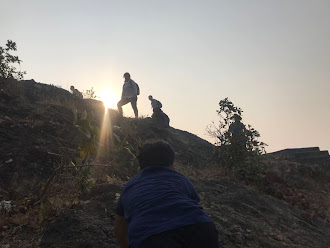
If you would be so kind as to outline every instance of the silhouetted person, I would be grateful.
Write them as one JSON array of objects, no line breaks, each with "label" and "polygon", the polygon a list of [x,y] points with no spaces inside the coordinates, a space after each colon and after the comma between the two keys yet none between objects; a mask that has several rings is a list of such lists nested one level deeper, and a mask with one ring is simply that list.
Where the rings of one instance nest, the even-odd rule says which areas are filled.
[{"label": "silhouetted person", "polygon": [[134,112],[135,116],[135,118],[138,118],[137,99],[137,95],[139,95],[139,88],[137,84],[132,80],[129,73],[127,72],[126,72],[123,77],[124,77],[124,82],[121,99],[117,104],[118,110],[120,115],[123,115],[122,106],[130,102]]},{"label": "silhouetted person", "polygon": [[235,145],[239,145],[241,147],[246,148],[247,137],[246,134],[246,130],[245,126],[241,121],[242,118],[239,115],[235,114],[230,118],[234,119],[234,122],[230,124],[229,131],[231,134],[231,144]]},{"label": "silhouetted person", "polygon": [[174,162],[174,150],[169,144],[161,140],[147,141],[140,150],[138,157],[139,165],[142,171],[125,184],[118,200],[115,212],[115,236],[121,248],[127,247],[134,248],[161,248],[180,247],[199,248],[203,247],[212,248],[218,247],[218,235],[215,226],[199,204],[200,199],[191,181],[181,174],[175,171],[173,164]]},{"label": "silhouetted person", "polygon": [[70,89],[71,90],[73,95],[81,99],[83,99],[83,94],[78,90],[73,87],[75,86],[71,86]]},{"label": "silhouetted person", "polygon": [[169,125],[170,120],[168,116],[161,110],[162,106],[161,102],[155,99],[150,95],[148,97],[151,102],[152,110],[153,108],[153,113],[151,117],[154,118],[159,119],[164,123],[167,125]]},{"label": "silhouetted person", "polygon": [[155,99],[154,99],[150,94],[148,98],[151,102],[151,105],[154,113],[160,111],[162,107],[162,106],[161,102]]}]

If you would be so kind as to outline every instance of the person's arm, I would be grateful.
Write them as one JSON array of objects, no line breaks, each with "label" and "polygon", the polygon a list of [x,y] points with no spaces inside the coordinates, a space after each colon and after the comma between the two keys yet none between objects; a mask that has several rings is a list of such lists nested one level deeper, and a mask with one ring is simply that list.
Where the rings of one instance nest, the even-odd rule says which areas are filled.
[{"label": "person's arm", "polygon": [[188,194],[190,198],[198,203],[200,202],[200,198],[195,189],[195,188],[192,183],[188,178],[187,181]]},{"label": "person's arm", "polygon": [[129,245],[127,233],[127,222],[124,218],[124,217],[117,214],[115,214],[115,222],[114,227],[115,237],[119,244],[119,247],[122,248],[128,248]]}]

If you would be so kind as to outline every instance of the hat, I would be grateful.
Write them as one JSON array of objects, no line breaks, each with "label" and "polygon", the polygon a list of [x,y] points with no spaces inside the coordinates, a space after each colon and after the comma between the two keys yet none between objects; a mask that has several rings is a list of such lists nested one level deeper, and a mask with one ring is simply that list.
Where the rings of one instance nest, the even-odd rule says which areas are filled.
[{"label": "hat", "polygon": [[241,116],[237,115],[239,114],[235,114],[229,119],[240,120],[242,119]]}]

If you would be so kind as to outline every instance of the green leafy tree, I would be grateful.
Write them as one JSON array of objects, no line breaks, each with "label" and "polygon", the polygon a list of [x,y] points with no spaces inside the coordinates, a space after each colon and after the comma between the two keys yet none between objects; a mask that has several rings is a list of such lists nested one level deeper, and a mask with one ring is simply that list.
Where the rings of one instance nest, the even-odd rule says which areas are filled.
[{"label": "green leafy tree", "polygon": [[261,155],[265,153],[265,148],[266,144],[258,140],[260,136],[259,132],[250,125],[244,125],[242,121],[241,123],[243,110],[240,108],[235,106],[227,97],[219,102],[219,110],[217,110],[218,116],[220,117],[218,125],[213,123],[207,127],[207,133],[216,139],[215,145],[216,143],[215,155],[225,166],[239,173],[242,177],[247,178],[259,176],[263,173],[264,165],[263,166]]},{"label": "green leafy tree", "polygon": [[19,80],[23,79],[24,74],[27,72],[18,70],[17,69],[14,65],[15,64],[19,64],[19,66],[22,61],[21,61],[18,56],[15,56],[10,53],[12,51],[16,51],[17,49],[16,43],[11,40],[7,40],[6,48],[0,47],[0,77],[7,78],[14,78]]}]

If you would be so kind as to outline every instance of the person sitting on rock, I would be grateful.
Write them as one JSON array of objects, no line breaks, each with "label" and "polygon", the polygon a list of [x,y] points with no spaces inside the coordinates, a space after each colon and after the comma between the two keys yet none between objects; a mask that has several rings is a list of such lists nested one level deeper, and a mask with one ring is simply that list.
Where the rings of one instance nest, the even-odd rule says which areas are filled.
[{"label": "person sitting on rock", "polygon": [[75,86],[71,86],[70,89],[72,92],[72,94],[80,99],[83,99],[83,94],[78,90],[73,87]]},{"label": "person sitting on rock", "polygon": [[137,156],[141,172],[126,183],[123,188],[117,203],[115,211],[115,235],[120,247],[143,248],[166,247],[181,247],[198,248],[203,247],[214,248],[218,247],[218,234],[214,224],[199,204],[200,199],[191,181],[174,169],[174,150],[169,144],[162,140],[152,140],[146,142],[140,150],[139,155]]},{"label": "person sitting on rock", "polygon": [[169,126],[170,119],[169,118],[162,110],[162,106],[161,102],[155,99],[150,95],[148,97],[151,102],[152,110],[153,108],[153,113],[151,117],[154,118],[159,119],[163,122],[168,126]]}]

